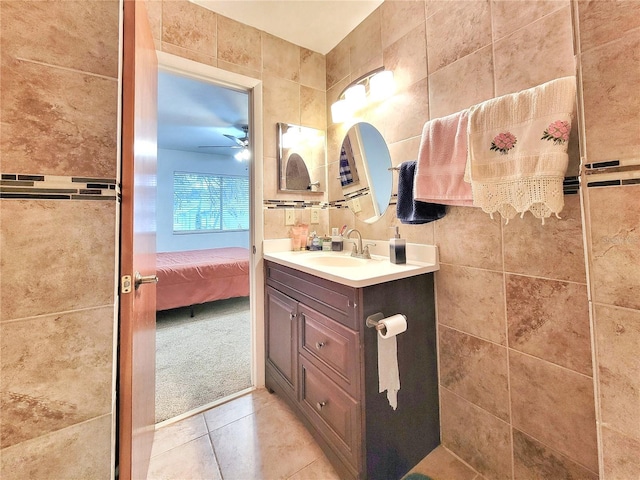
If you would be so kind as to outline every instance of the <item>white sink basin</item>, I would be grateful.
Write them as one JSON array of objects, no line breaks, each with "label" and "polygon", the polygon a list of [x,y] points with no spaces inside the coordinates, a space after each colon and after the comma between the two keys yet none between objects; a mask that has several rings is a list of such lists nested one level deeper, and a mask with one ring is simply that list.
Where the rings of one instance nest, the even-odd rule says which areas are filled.
[{"label": "white sink basin", "polygon": [[344,268],[353,267],[359,267],[364,266],[368,263],[368,259],[362,259],[354,257],[342,255],[329,255],[323,256],[314,256],[306,259],[306,263],[313,265],[332,267],[340,267]]}]

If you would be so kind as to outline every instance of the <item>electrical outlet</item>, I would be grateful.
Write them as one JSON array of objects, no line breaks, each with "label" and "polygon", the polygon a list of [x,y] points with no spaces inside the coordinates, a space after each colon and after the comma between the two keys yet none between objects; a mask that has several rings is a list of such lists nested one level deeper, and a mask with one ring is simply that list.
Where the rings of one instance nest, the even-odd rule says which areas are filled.
[{"label": "electrical outlet", "polygon": [[358,198],[354,198],[353,200],[352,198],[352,206],[354,213],[358,213],[362,210],[359,199]]},{"label": "electrical outlet", "polygon": [[295,223],[295,210],[293,209],[285,209],[285,225],[294,225]]},{"label": "electrical outlet", "polygon": [[319,213],[320,209],[318,208],[311,208],[310,223],[313,224],[319,224]]}]

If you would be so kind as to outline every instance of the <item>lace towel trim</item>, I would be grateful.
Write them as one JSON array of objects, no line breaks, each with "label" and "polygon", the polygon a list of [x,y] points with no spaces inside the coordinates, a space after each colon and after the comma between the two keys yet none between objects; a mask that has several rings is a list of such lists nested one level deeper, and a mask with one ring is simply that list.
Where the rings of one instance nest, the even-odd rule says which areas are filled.
[{"label": "lace towel trim", "polygon": [[480,207],[493,218],[493,213],[498,212],[507,222],[519,213],[523,218],[525,211],[529,211],[537,218],[541,218],[544,225],[544,219],[549,217],[553,214],[560,219],[558,214],[563,208],[564,204],[563,185],[563,178],[559,177],[534,177],[536,178],[517,179],[494,182],[472,182],[474,204]]}]

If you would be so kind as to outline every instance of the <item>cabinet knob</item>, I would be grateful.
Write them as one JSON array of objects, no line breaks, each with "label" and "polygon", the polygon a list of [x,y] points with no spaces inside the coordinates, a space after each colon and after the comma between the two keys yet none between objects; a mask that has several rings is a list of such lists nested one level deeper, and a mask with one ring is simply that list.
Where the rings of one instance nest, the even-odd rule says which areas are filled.
[{"label": "cabinet knob", "polygon": [[325,342],[316,342],[316,344],[315,345],[318,350],[322,349],[326,344]]},{"label": "cabinet knob", "polygon": [[293,312],[291,312],[290,315],[290,319],[293,320],[296,318],[296,314]]},{"label": "cabinet knob", "polygon": [[327,401],[317,402],[316,406],[318,410],[322,410],[323,407],[326,406],[327,402],[325,402]]}]

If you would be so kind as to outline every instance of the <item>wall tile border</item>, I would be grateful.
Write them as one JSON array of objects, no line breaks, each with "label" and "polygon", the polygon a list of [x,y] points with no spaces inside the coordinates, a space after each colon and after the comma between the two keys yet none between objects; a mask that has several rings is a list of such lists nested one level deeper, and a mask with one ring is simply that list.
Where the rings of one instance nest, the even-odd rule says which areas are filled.
[{"label": "wall tile border", "polygon": [[587,180],[587,187],[599,187],[629,185],[640,183],[640,158],[631,158],[623,159],[603,161],[584,164],[584,170],[585,176]]},{"label": "wall tile border", "polygon": [[61,200],[91,200],[114,201],[120,197],[120,189],[115,178],[99,178],[67,176],[9,173],[1,173],[0,178],[0,199],[38,199]]}]

